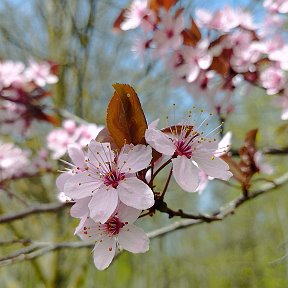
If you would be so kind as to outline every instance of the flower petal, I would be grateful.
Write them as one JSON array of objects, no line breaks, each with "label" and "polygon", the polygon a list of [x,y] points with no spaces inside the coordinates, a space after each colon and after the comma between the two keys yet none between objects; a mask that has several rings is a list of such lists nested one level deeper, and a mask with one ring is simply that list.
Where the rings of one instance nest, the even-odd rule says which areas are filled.
[{"label": "flower petal", "polygon": [[128,206],[121,202],[120,202],[118,206],[118,216],[122,223],[123,222],[134,223],[137,219],[141,213],[142,211]]},{"label": "flower petal", "polygon": [[226,181],[230,179],[233,175],[229,170],[229,165],[223,160],[215,156],[207,151],[195,151],[192,157],[198,165],[200,169],[204,171],[209,176],[224,180]]},{"label": "flower petal", "polygon": [[146,146],[140,144],[135,146],[127,153],[121,153],[119,154],[118,163],[118,167],[121,167],[121,172],[128,173],[134,173],[144,169],[145,168],[149,165],[152,158],[152,150],[150,146]]},{"label": "flower petal", "polygon": [[74,176],[73,175],[72,172],[68,171],[68,172],[61,173],[57,178],[56,181],[56,185],[59,191],[62,192],[64,191],[64,186],[68,179],[69,179]]},{"label": "flower petal", "polygon": [[109,188],[104,187],[106,188],[101,188],[96,191],[95,192],[91,200],[88,205],[88,206],[90,210],[90,217],[96,222],[104,223],[108,220],[115,210],[118,204],[118,199],[117,190],[112,187],[107,187]]},{"label": "flower petal", "polygon": [[98,241],[95,246],[93,250],[93,253],[94,263],[97,269],[102,270],[106,269],[109,266],[113,259],[115,254],[116,246],[116,242],[114,238],[115,237],[107,237],[102,240],[103,241]]},{"label": "flower petal", "polygon": [[176,149],[176,148],[171,139],[166,135],[162,132],[158,130],[154,129],[147,129],[145,133],[145,138],[148,144],[152,146],[154,149],[163,154],[166,155],[172,156],[174,153]]},{"label": "flower petal", "polygon": [[88,205],[91,199],[91,197],[87,197],[77,200],[75,204],[71,207],[70,211],[70,215],[75,218],[81,218],[81,217],[89,212]]},{"label": "flower petal", "polygon": [[75,144],[71,144],[69,145],[68,146],[68,154],[74,164],[81,169],[84,169],[85,165],[85,157],[83,151],[79,145]]},{"label": "flower petal", "polygon": [[179,186],[184,190],[188,192],[195,192],[199,184],[199,169],[194,165],[192,161],[185,156],[178,156],[177,158],[173,159],[172,158],[173,168],[173,174],[176,181]]},{"label": "flower petal", "polygon": [[102,184],[102,182],[95,178],[86,173],[79,173],[67,180],[64,186],[64,192],[67,196],[72,198],[75,199],[79,199],[87,197],[92,195],[93,192],[99,188]]},{"label": "flower petal", "polygon": [[132,224],[123,227],[120,232],[118,236],[118,240],[120,245],[126,250],[133,253],[143,253],[149,250],[149,239],[148,237],[142,229]]},{"label": "flower petal", "polygon": [[140,180],[135,177],[130,177],[132,178],[126,178],[123,182],[122,180],[117,188],[119,199],[125,204],[131,207],[138,209],[143,209],[141,210],[147,209],[153,206],[154,204],[154,195],[152,191],[149,186]]}]

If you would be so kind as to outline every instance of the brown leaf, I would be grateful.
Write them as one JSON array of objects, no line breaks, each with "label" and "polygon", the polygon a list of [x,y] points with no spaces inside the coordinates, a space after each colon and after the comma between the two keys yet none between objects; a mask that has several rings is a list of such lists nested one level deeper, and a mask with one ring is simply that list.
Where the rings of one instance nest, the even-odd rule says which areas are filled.
[{"label": "brown leaf", "polygon": [[113,96],[109,103],[107,110],[107,117],[106,121],[109,132],[118,147],[121,148],[125,144],[144,144],[145,140],[144,136],[147,128],[147,122],[138,97],[134,89],[130,86],[126,84],[113,84],[115,91]]},{"label": "brown leaf", "polygon": [[228,63],[227,59],[225,59],[224,55],[220,55],[219,57],[214,57],[212,63],[210,67],[210,70],[213,70],[220,74],[224,76],[228,74],[230,67],[229,63]]},{"label": "brown leaf", "polygon": [[196,46],[199,41],[201,40],[202,36],[200,31],[197,25],[192,17],[191,18],[191,27],[188,29],[183,30],[182,34],[183,38],[183,41],[185,45],[194,46]]},{"label": "brown leaf", "polygon": [[161,7],[165,9],[167,11],[179,1],[177,0],[150,0],[149,7],[152,11],[153,10],[158,13],[158,12]]},{"label": "brown leaf", "polygon": [[118,32],[122,31],[120,27],[123,22],[125,19],[125,13],[127,12],[127,8],[126,8],[122,10],[116,19],[113,24],[113,30],[114,32]]}]

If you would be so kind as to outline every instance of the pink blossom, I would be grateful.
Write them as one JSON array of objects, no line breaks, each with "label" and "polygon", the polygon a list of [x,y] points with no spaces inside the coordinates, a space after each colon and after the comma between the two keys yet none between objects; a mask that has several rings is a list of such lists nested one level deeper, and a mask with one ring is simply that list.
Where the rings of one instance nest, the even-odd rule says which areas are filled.
[{"label": "pink blossom", "polygon": [[95,241],[95,245],[93,252],[94,263],[97,269],[103,270],[109,266],[113,259],[117,248],[119,245],[124,249],[133,253],[143,253],[149,251],[149,239],[143,230],[137,227],[133,224],[140,215],[141,211],[127,206],[121,203],[115,213],[104,223],[95,222],[89,218],[85,221],[83,229],[77,233],[83,240],[91,240]]},{"label": "pink blossom", "polygon": [[257,151],[254,155],[254,159],[256,167],[259,169],[259,172],[264,173],[269,175],[273,173],[274,171],[274,170],[273,166],[266,162],[265,156],[261,151]]},{"label": "pink blossom", "polygon": [[176,50],[180,47],[183,42],[183,37],[181,34],[185,27],[184,20],[183,16],[180,14],[176,19],[170,15],[166,14],[168,15],[163,16],[162,20],[160,24],[159,23],[160,27],[155,33],[153,39],[156,46],[154,53],[154,57],[161,56],[162,56],[171,49]]},{"label": "pink blossom", "polygon": [[[204,171],[207,175],[224,180],[228,180],[232,175],[226,162],[214,155],[217,149],[217,144],[216,139],[210,139],[205,137],[202,132],[198,131],[194,123],[188,122],[190,123],[180,124],[181,130],[171,127],[171,133],[166,134],[159,130],[155,129],[148,129],[145,134],[146,141],[156,150],[164,155],[170,156],[173,166],[173,174],[176,181],[182,189],[188,192],[195,192],[199,184],[199,170]],[[204,124],[205,120],[199,125],[198,129]],[[190,121],[191,114],[187,115]]]},{"label": "pink blossom", "polygon": [[263,4],[264,8],[265,8],[269,11],[273,13],[277,12],[280,13],[288,13],[288,1],[286,0],[265,0]]},{"label": "pink blossom", "polygon": [[267,89],[267,93],[268,95],[272,95],[277,93],[284,88],[285,82],[285,76],[284,71],[276,67],[271,66],[266,69],[261,73],[260,78],[263,87]]},{"label": "pink blossom", "polygon": [[273,61],[276,61],[278,65],[279,63],[280,68],[286,71],[288,71],[288,45],[285,45],[279,49],[276,50],[272,52],[268,55],[268,58]]},{"label": "pink blossom", "polygon": [[186,46],[184,46],[181,52],[184,60],[184,63],[175,68],[175,71],[178,76],[185,77],[185,78],[189,84],[190,83],[196,80],[201,70],[202,69],[206,70],[211,64],[213,59],[208,50],[209,43],[207,40],[203,40],[198,43],[196,47]]},{"label": "pink blossom", "polygon": [[0,142],[0,183],[4,180],[19,176],[22,174],[26,174],[27,171],[29,167],[30,161],[29,161],[28,157],[30,153],[27,151],[23,150],[16,146],[12,143],[6,143]]},{"label": "pink blossom", "polygon": [[148,185],[137,178],[135,173],[144,169],[148,166],[152,158],[152,151],[151,147],[143,145],[138,145],[131,147],[127,145],[123,147],[118,155],[112,150],[109,143],[100,143],[92,140],[88,146],[88,150],[87,171],[75,175],[65,183],[64,190],[66,195],[76,200],[91,196],[93,196],[89,204],[90,214],[94,221],[105,223],[109,218],[117,207],[119,200],[129,206],[139,209],[147,209],[154,205],[154,194]]},{"label": "pink blossom", "polygon": [[153,11],[149,9],[148,8],[148,1],[146,0],[134,0],[129,8],[125,14],[126,19],[122,22],[120,26],[123,31],[127,30],[134,29],[140,26],[144,29],[145,32],[147,32],[152,29],[153,29],[156,22],[156,17]]},{"label": "pink blossom", "polygon": [[77,143],[82,147],[86,146],[92,139],[95,139],[103,127],[104,126],[87,123],[88,124],[82,124],[78,126],[73,120],[65,120],[63,123],[63,128],[57,128],[53,130],[48,134],[47,139],[47,145],[49,149],[53,152],[52,157],[54,159],[59,159],[67,152],[67,148],[69,144]]},{"label": "pink blossom", "polygon": [[14,83],[19,83],[23,82],[23,76],[22,74],[25,68],[24,64],[20,62],[14,62],[9,60],[7,61],[0,62],[0,86],[4,87],[8,87]]},{"label": "pink blossom", "polygon": [[209,29],[214,29],[218,30],[222,32],[228,32],[239,25],[239,20],[235,11],[230,8],[231,7],[226,6],[221,10],[215,11],[214,15],[207,11],[203,9],[197,9],[196,12],[197,21],[200,27],[203,26]]},{"label": "pink blossom", "polygon": [[[214,156],[217,157],[219,157],[225,154],[229,151],[231,143],[232,135],[232,134],[229,130],[220,141],[218,144],[218,149],[214,152]],[[209,180],[213,180],[215,178],[209,176],[202,170],[200,170],[199,173],[199,177],[200,181],[198,186],[196,190],[200,194],[204,191],[208,184]]]},{"label": "pink blossom", "polygon": [[51,66],[48,62],[44,62],[38,63],[32,60],[30,60],[30,66],[27,67],[24,74],[27,80],[32,82],[32,81],[38,86],[43,87],[47,84],[53,84],[58,82],[58,78],[55,74],[51,73]]}]

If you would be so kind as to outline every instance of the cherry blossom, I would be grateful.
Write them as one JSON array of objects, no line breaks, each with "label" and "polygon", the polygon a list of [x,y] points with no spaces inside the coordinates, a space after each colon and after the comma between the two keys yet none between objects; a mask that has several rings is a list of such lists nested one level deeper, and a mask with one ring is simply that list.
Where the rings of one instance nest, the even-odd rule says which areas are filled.
[{"label": "cherry blossom", "polygon": [[156,46],[154,53],[154,56],[163,56],[166,52],[172,50],[170,49],[175,50],[179,48],[183,42],[183,38],[181,34],[185,27],[184,20],[183,16],[180,14],[176,19],[170,15],[168,14],[162,18],[162,22],[159,24],[160,28],[155,32],[153,39]]},{"label": "cherry blossom", "polygon": [[269,67],[262,72],[260,76],[260,79],[262,83],[263,87],[267,89],[267,93],[268,95],[272,95],[277,93],[282,89],[284,88],[285,82],[285,76],[284,71],[276,67],[272,67],[274,66],[270,67]]},{"label": "cherry blossom", "polygon": [[32,82],[32,81],[38,86],[43,87],[47,84],[54,84],[58,82],[58,77],[53,73],[51,73],[51,65],[47,62],[42,62],[38,63],[33,60],[30,60],[29,64],[30,64],[26,69],[24,74],[27,80]]},{"label": "cherry blossom", "polygon": [[6,61],[0,62],[0,86],[4,87],[8,87],[12,85],[14,83],[20,83],[24,80],[22,74],[25,68],[25,65],[21,62],[16,62],[8,60],[9,61]]},{"label": "cherry blossom", "polygon": [[[226,162],[214,155],[217,149],[217,143],[216,139],[208,139],[199,129],[204,123],[206,120],[197,128],[191,122],[179,124],[170,128],[170,132],[168,134],[156,129],[148,129],[145,134],[146,141],[156,150],[164,155],[170,156],[173,166],[173,174],[176,181],[182,189],[188,192],[195,192],[199,184],[199,170],[204,171],[209,176],[227,181],[232,175]],[[188,118],[190,121],[191,115],[189,112]]]},{"label": "cherry blossom", "polygon": [[196,12],[196,16],[200,27],[202,26],[207,28],[209,29],[213,29],[218,30],[224,32],[228,32],[239,25],[239,22],[236,14],[234,10],[227,6],[220,10],[216,11],[214,15],[207,11],[203,9],[197,9]]},{"label": "cherry blossom", "polygon": [[105,223],[113,213],[120,201],[129,206],[139,209],[147,209],[154,205],[154,194],[148,185],[136,177],[135,173],[144,169],[148,166],[152,158],[152,150],[150,146],[140,145],[133,146],[125,145],[118,155],[113,151],[109,143],[100,143],[92,140],[88,146],[88,150],[87,171],[77,174],[72,177],[65,183],[64,190],[66,195],[76,200],[91,196],[93,196],[89,204],[90,214],[94,221]]},{"label": "cherry blossom", "polygon": [[282,13],[288,13],[288,1],[286,0],[265,0],[263,4],[264,8],[268,9],[269,11],[273,13],[277,12]]},{"label": "cherry blossom", "polygon": [[125,14],[125,18],[124,22],[122,22],[120,26],[122,30],[127,30],[134,29],[140,26],[147,32],[153,28],[156,21],[156,17],[153,11],[149,10],[148,7],[148,0],[134,0],[131,5],[128,9]]},{"label": "cherry blossom", "polygon": [[184,77],[187,81],[189,83],[195,81],[197,77],[198,77],[201,70],[202,69],[206,69],[211,65],[212,61],[212,57],[209,53],[207,49],[209,44],[209,42],[205,40],[203,40],[199,42],[195,48],[190,46],[184,46],[181,51],[184,62],[183,64],[175,68],[177,75]]},{"label": "cherry blossom", "polygon": [[28,157],[29,157],[30,153],[27,151],[23,150],[12,143],[6,143],[0,142],[0,183],[4,180],[19,176],[23,174],[27,173],[29,167],[30,161]]},{"label": "cherry blossom", "polygon": [[67,148],[69,144],[77,143],[82,147],[86,146],[91,140],[96,138],[99,132],[102,130],[103,126],[88,123],[77,126],[76,122],[72,120],[65,120],[63,123],[63,128],[57,128],[51,131],[47,136],[47,145],[49,149],[53,152],[52,155],[52,159],[59,159],[67,152]]},{"label": "cherry blossom", "polygon": [[83,229],[77,233],[83,240],[95,240],[95,245],[93,252],[94,263],[97,269],[102,270],[106,269],[110,264],[115,256],[116,248],[120,246],[122,248],[133,253],[146,253],[149,249],[149,239],[143,230],[133,224],[140,215],[141,211],[127,206],[121,203],[118,207],[116,212],[104,223],[94,222],[90,217],[85,221]]}]

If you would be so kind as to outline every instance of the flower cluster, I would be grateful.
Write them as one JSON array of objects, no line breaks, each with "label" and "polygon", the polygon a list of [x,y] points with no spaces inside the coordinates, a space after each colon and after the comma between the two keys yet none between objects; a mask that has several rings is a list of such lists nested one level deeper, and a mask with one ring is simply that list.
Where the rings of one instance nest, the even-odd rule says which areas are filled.
[{"label": "flower cluster", "polygon": [[96,138],[99,132],[102,130],[103,126],[99,125],[91,124],[88,123],[79,125],[73,120],[66,120],[62,122],[62,127],[54,129],[47,135],[47,146],[52,152],[52,158],[57,159],[61,158],[67,151],[68,144],[73,144],[78,143],[79,147],[83,147],[87,145],[91,140]]},{"label": "flower cluster", "polygon": [[0,61],[0,128],[1,133],[8,133],[12,130],[22,133],[27,131],[33,119],[55,123],[56,120],[51,116],[46,114],[43,110],[43,105],[40,105],[40,101],[48,95],[47,91],[43,88],[48,84],[53,84],[57,82],[58,78],[56,75],[57,65],[49,62],[42,62],[38,63],[33,60],[30,60],[29,65],[25,66],[22,62],[4,61]]},{"label": "flower cluster", "polygon": [[[229,145],[219,147],[218,141],[211,136],[219,130],[219,126],[207,132],[203,127],[208,127],[210,115],[199,122],[198,112],[194,110],[197,120],[193,119],[190,111],[186,120],[160,130],[156,128],[156,122],[149,125],[145,132],[145,144],[125,144],[120,148],[111,149],[116,146],[110,134],[110,142],[102,142],[94,139],[83,149],[77,144],[68,145],[68,153],[73,163],[66,162],[69,166],[66,171],[59,176],[56,183],[64,198],[74,202],[71,211],[71,216],[79,218],[80,222],[75,231],[81,238],[95,240],[94,257],[94,262],[97,268],[101,270],[106,268],[111,262],[115,254],[115,250],[117,246],[134,253],[146,252],[149,247],[149,239],[143,231],[131,224],[138,218],[142,211],[147,210],[149,214],[153,214],[157,208],[154,207],[155,201],[159,201],[159,193],[155,192],[154,180],[159,171],[170,165],[175,179],[181,188],[188,192],[202,191],[205,185],[202,180],[201,175],[206,175],[207,180],[217,178],[226,181],[232,176],[228,164],[219,157],[227,151]],[[152,153],[152,147],[159,153],[157,160]],[[170,175],[167,180],[167,186],[170,180]],[[163,200],[165,192],[161,196]],[[201,115],[205,111],[201,110]]]},{"label": "flower cluster", "polygon": [[267,16],[263,22],[256,25],[253,21],[251,14],[241,9],[233,9],[227,6],[212,13],[202,9],[196,9],[196,18],[191,20],[190,27],[186,27],[184,21],[184,13],[182,9],[171,9],[177,1],[172,1],[162,6],[153,5],[146,0],[135,0],[127,10],[118,28],[124,30],[140,28],[142,35],[135,40],[135,44],[132,50],[136,52],[144,62],[148,53],[151,59],[159,58],[163,60],[173,77],[173,85],[185,87],[190,94],[198,100],[200,94],[215,111],[225,117],[234,110],[233,95],[237,89],[243,91],[243,84],[250,84],[264,88],[268,95],[279,94],[279,104],[283,104],[283,112],[282,119],[285,119],[287,91],[285,73],[288,69],[288,45],[285,36],[281,31],[284,26],[284,18],[279,13],[288,13],[287,6],[287,1],[265,0],[264,6]]}]

